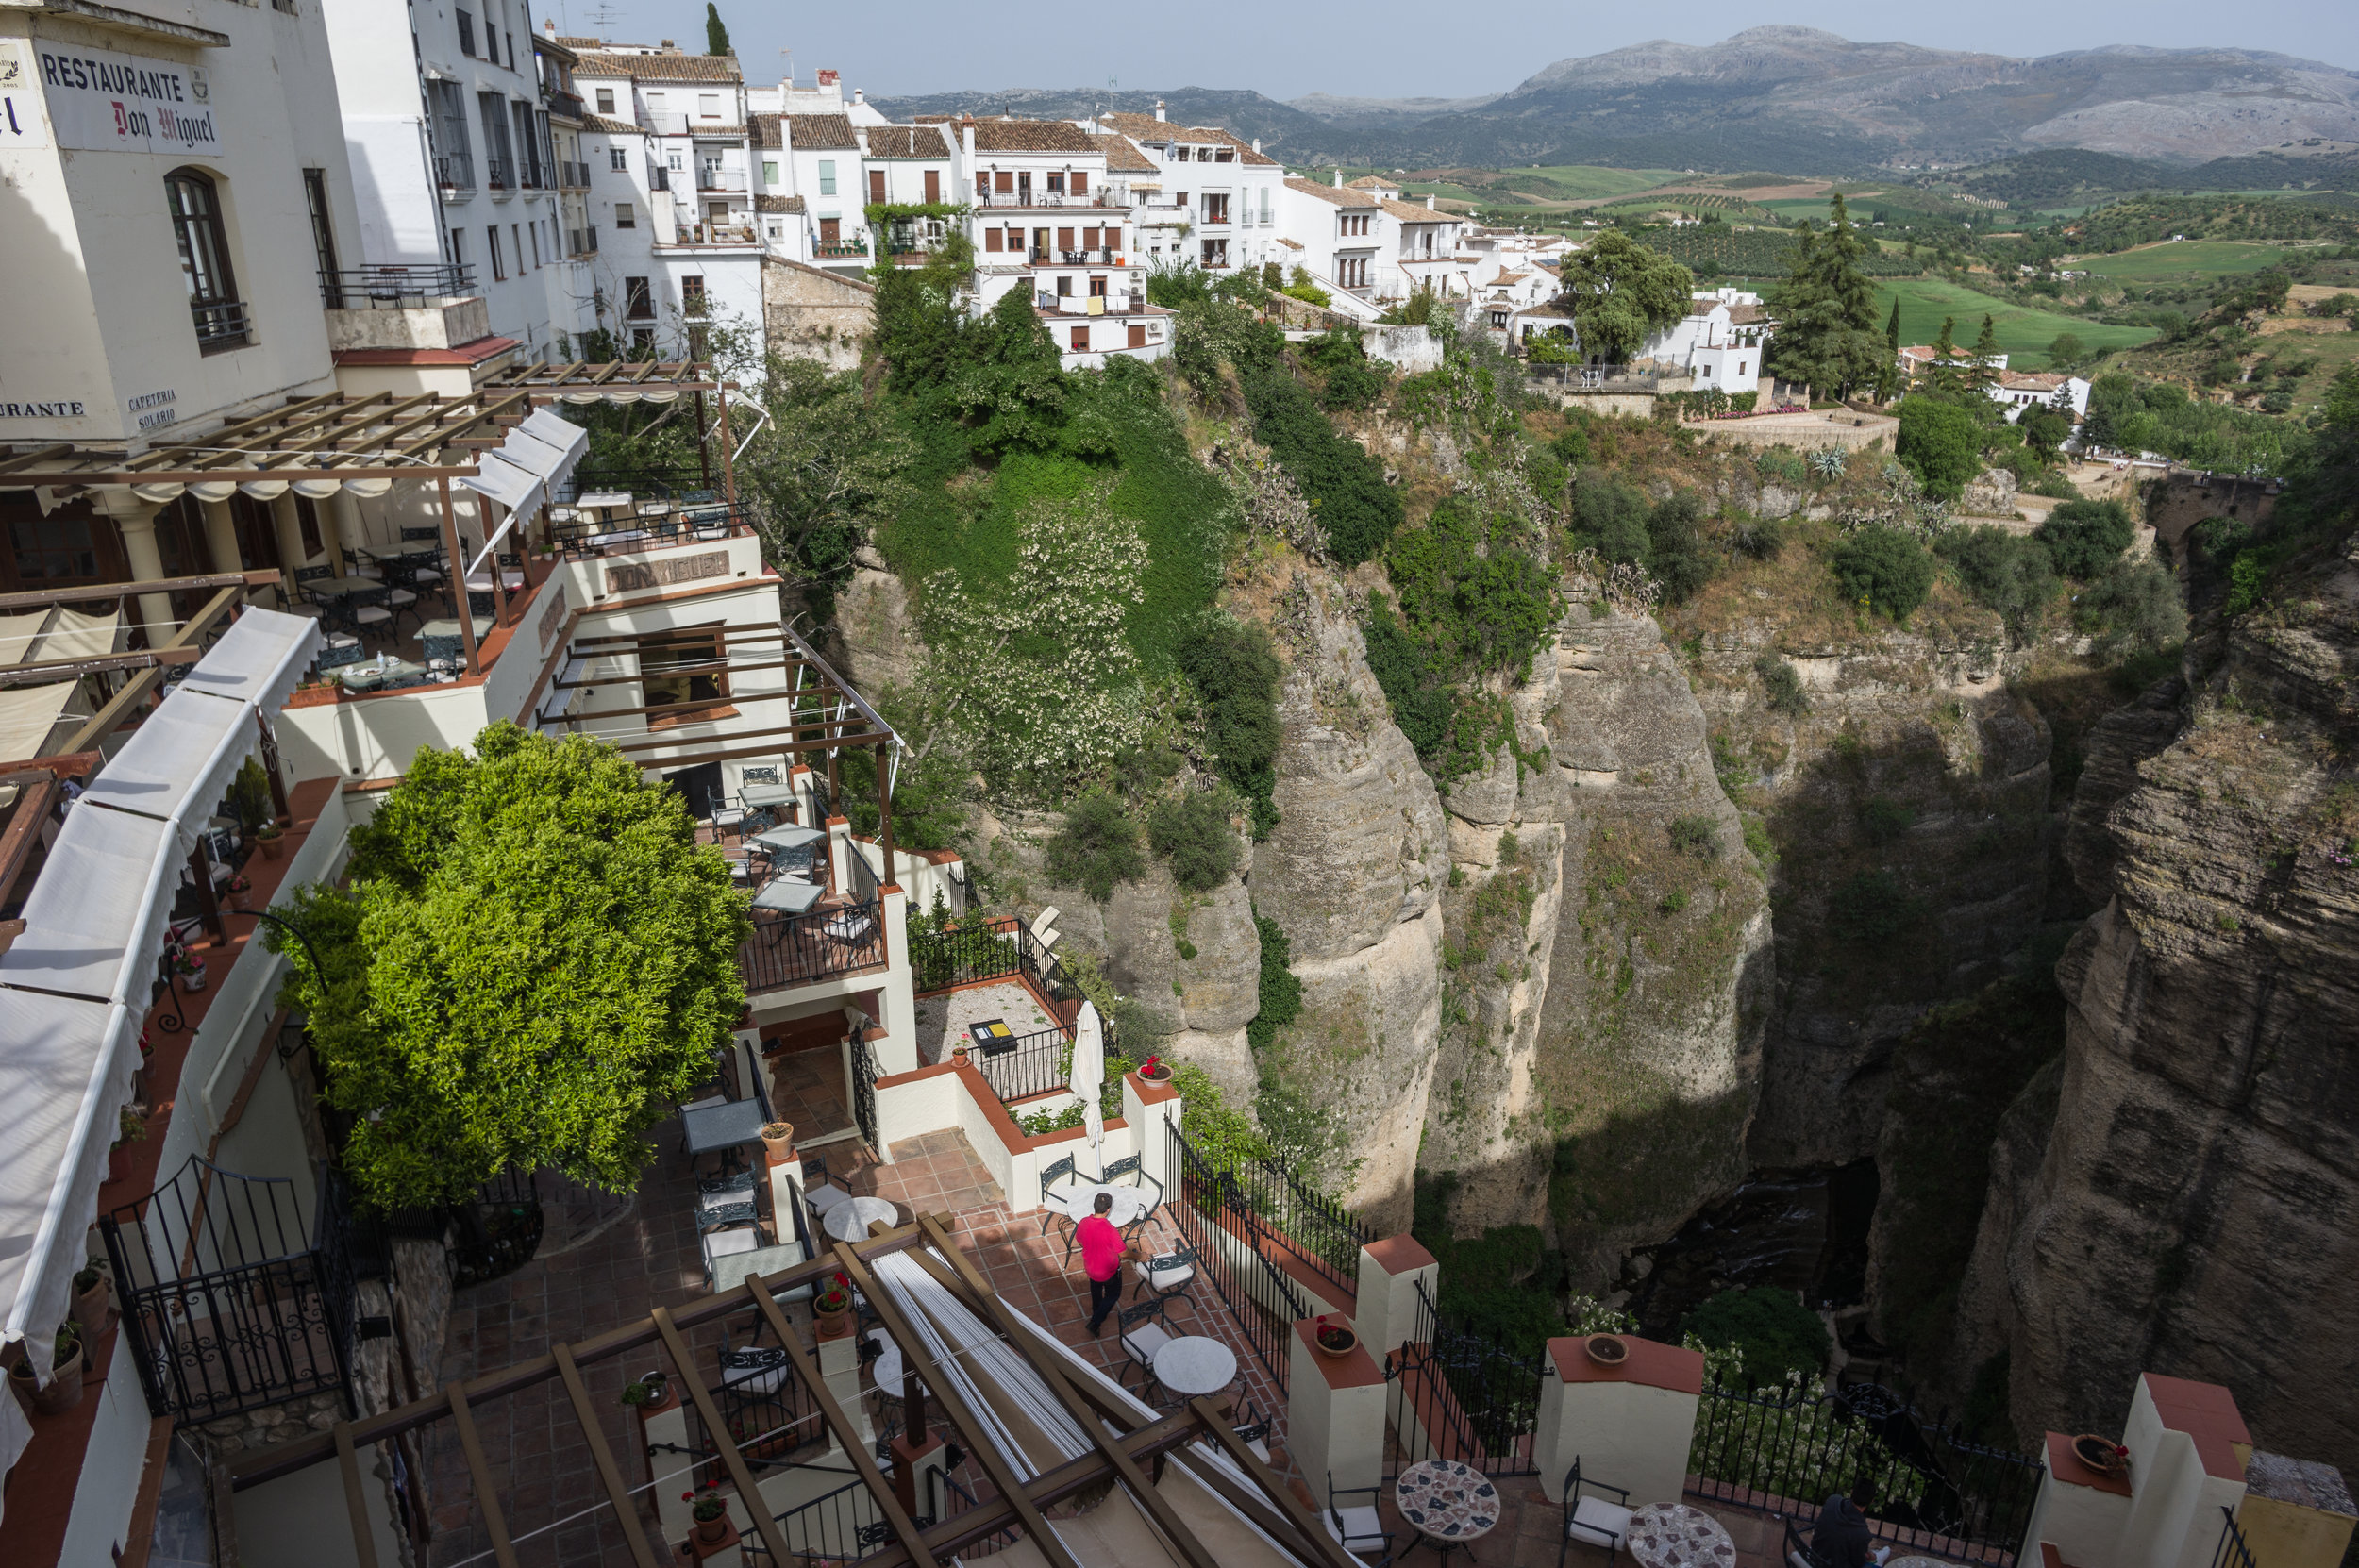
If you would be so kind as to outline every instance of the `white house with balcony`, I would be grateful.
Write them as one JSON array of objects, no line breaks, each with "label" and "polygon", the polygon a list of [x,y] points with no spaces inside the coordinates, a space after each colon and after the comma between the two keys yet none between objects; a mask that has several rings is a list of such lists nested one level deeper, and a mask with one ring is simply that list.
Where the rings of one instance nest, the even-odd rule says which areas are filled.
[{"label": "white house with balcony", "polygon": [[1081,123],[1086,130],[1118,135],[1135,148],[1148,169],[1126,158],[1120,160],[1133,196],[1132,218],[1149,264],[1187,262],[1215,273],[1255,268],[1281,259],[1277,242],[1283,167],[1260,150],[1221,127],[1182,125],[1169,121],[1161,102],[1152,115],[1108,113]]},{"label": "white house with balcony", "polygon": [[1482,257],[1463,248],[1460,242],[1470,224],[1464,216],[1440,210],[1437,197],[1430,194],[1421,201],[1408,201],[1398,184],[1371,175],[1354,180],[1348,188],[1370,193],[1380,202],[1395,242],[1389,256],[1379,254],[1379,275],[1392,280],[1379,283],[1379,298],[1392,298],[1429,289],[1444,298],[1467,298],[1485,270]]},{"label": "white house with balcony", "polygon": [[1695,390],[1738,394],[1755,392],[1762,373],[1764,351],[1776,325],[1765,314],[1760,295],[1727,287],[1692,295],[1687,313],[1649,340],[1632,359],[1632,365],[1673,375],[1683,373],[1692,377]]}]

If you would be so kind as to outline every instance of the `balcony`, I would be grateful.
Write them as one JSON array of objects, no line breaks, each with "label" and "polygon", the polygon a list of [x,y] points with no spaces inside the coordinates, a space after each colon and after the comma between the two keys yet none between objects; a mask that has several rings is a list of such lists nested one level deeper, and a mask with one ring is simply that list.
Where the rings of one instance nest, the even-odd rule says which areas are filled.
[{"label": "balcony", "polygon": [[678,225],[676,238],[668,243],[673,246],[753,244],[759,242],[754,228],[749,224],[724,224],[699,223]]},{"label": "balcony", "polygon": [[[1143,313],[1146,303],[1145,294],[1138,292],[1093,295],[1060,294],[1038,290],[1035,300],[1037,309],[1066,315],[1116,315]],[[1100,306],[1099,310],[1092,311],[1089,307],[1095,302]]]},{"label": "balcony", "polygon": [[447,299],[475,292],[471,268],[463,264],[400,264],[378,265],[319,274],[324,304],[327,309],[420,309]]},{"label": "balcony", "polygon": [[1019,191],[1011,192],[978,192],[970,205],[979,208],[1017,209],[1127,209],[1128,205],[1101,192],[1082,195]]},{"label": "balcony", "polygon": [[437,184],[444,192],[463,191],[472,192],[477,185],[472,155],[463,154],[441,155],[434,158]]},{"label": "balcony", "polygon": [[706,168],[697,172],[696,188],[698,192],[745,192],[747,188],[747,176],[743,173],[719,169]]},{"label": "balcony", "polygon": [[598,231],[595,225],[583,228],[567,230],[568,255],[573,258],[594,256],[598,251]]},{"label": "balcony", "polygon": [[557,185],[560,190],[570,191],[587,191],[591,184],[588,164],[577,161],[560,160],[557,164]]},{"label": "balcony", "polygon": [[824,259],[843,259],[864,258],[870,253],[864,241],[851,242],[819,243],[814,245],[814,255]]},{"label": "balcony", "polygon": [[195,330],[201,353],[210,354],[244,346],[250,342],[250,325],[247,305],[238,301],[192,302],[191,307]]},{"label": "balcony", "polygon": [[515,168],[512,159],[497,155],[491,155],[486,158],[486,186],[494,191],[514,189],[516,185]]},{"label": "balcony", "polygon": [[335,350],[446,350],[488,337],[492,330],[485,298],[475,290],[471,268],[463,265],[423,264],[373,267],[320,275],[330,349]]},{"label": "balcony", "polygon": [[1110,248],[1081,250],[1062,250],[1054,253],[1058,264],[1072,266],[1112,266],[1117,264],[1118,252]]},{"label": "balcony", "polygon": [[652,192],[664,192],[670,189],[669,171],[661,166],[650,164],[647,171],[647,188]]},{"label": "balcony", "polygon": [[888,957],[880,902],[873,899],[831,909],[823,907],[798,916],[766,918],[757,914],[752,934],[738,947],[738,961],[748,994],[799,986],[887,964]]}]

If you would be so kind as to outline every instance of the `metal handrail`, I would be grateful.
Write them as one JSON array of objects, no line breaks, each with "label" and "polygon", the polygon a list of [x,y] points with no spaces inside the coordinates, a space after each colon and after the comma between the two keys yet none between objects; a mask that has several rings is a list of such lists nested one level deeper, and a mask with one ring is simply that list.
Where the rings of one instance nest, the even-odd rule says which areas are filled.
[{"label": "metal handrail", "polygon": [[393,263],[319,272],[324,302],[328,309],[420,309],[429,301],[473,293],[475,284],[470,264],[446,263]]}]

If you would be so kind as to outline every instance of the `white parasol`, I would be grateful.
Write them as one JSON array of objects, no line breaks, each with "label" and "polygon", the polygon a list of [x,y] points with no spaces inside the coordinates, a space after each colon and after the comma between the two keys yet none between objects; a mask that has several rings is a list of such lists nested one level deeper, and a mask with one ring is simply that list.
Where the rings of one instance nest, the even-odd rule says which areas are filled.
[{"label": "white parasol", "polygon": [[1098,1170],[1103,1170],[1102,1145],[1104,1130],[1100,1100],[1104,1078],[1103,1024],[1094,1003],[1084,1000],[1078,1014],[1073,1059],[1069,1075],[1069,1088],[1082,1101],[1084,1120]]}]

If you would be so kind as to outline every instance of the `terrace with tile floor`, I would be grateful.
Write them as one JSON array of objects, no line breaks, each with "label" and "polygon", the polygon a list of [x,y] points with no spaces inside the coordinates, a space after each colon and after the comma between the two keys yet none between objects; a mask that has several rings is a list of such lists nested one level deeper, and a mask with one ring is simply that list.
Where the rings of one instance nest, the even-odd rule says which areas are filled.
[{"label": "terrace with tile floor", "polygon": [[[677,1124],[664,1124],[654,1132],[658,1152],[627,1213],[571,1248],[541,1255],[510,1276],[457,1293],[439,1369],[422,1369],[417,1395],[546,1354],[559,1341],[575,1342],[704,1294],[704,1275],[694,1215],[696,1176],[679,1146]],[[948,1213],[953,1233],[1012,1307],[1042,1323],[1112,1376],[1127,1363],[1112,1325],[1096,1341],[1083,1338],[1089,1295],[1078,1257],[1067,1264],[1061,1225],[1043,1235],[1039,1214],[1014,1214],[961,1133],[949,1129],[895,1145],[893,1164],[881,1164],[857,1142],[813,1151],[827,1161],[827,1177],[856,1194],[889,1198],[904,1212]],[[581,1443],[561,1382],[550,1381],[473,1406],[474,1421],[522,1563],[576,1568],[633,1560],[606,1509],[592,1457]],[[428,1427],[413,1461],[424,1476],[436,1536],[424,1560],[439,1568],[493,1560],[462,1450],[449,1422]],[[1283,1415],[1283,1398],[1211,1284],[1200,1279],[1170,1313],[1174,1331],[1217,1337],[1237,1352],[1241,1374],[1231,1392],[1239,1406]],[[649,1479],[632,1412],[618,1401],[625,1379],[665,1359],[650,1352],[624,1366],[610,1361],[581,1368],[590,1399],[628,1486]],[[1177,1239],[1160,1221],[1148,1227],[1149,1250],[1167,1249]],[[988,1494],[970,1460],[961,1477],[979,1498]],[[690,1465],[687,1456],[659,1455],[665,1475]]]}]

